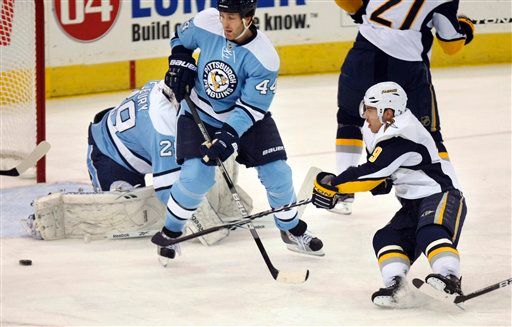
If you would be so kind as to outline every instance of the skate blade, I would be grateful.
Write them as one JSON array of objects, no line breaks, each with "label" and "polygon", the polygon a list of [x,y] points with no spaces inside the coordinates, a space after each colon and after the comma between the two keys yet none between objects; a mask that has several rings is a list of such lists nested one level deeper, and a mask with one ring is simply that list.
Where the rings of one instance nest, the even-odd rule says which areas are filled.
[{"label": "skate blade", "polygon": [[314,256],[318,256],[320,257],[325,256],[325,252],[323,250],[315,251],[306,251],[298,248],[293,245],[288,245],[288,244],[286,245],[288,250],[298,253],[303,254]]},{"label": "skate blade", "polygon": [[161,256],[158,256],[158,259],[159,263],[163,266],[161,267],[167,268],[168,264],[170,260],[169,258]]},{"label": "skate blade", "polygon": [[390,296],[378,296],[373,299],[373,303],[379,307],[389,309],[395,309],[400,307],[398,303]]}]

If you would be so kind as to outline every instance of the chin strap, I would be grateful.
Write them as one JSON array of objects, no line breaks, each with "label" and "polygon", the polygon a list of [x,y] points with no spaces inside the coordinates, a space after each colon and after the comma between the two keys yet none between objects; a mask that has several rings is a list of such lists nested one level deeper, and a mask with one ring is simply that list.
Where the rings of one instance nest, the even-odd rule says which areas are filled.
[{"label": "chin strap", "polygon": [[245,19],[242,18],[243,26],[244,24],[244,30],[239,34],[241,35],[237,36],[234,40],[235,41],[239,40],[247,31],[252,24],[252,19],[251,22],[251,24],[250,22],[247,26]]}]

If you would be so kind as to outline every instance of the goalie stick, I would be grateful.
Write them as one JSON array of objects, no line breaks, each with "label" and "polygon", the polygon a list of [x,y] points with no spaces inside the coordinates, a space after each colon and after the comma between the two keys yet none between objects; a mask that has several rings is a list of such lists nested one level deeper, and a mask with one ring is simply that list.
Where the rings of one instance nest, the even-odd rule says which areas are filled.
[{"label": "goalie stick", "polygon": [[436,290],[422,280],[417,278],[412,279],[412,283],[415,287],[429,296],[444,302],[454,303],[460,307],[459,305],[470,299],[474,298],[492,291],[508,286],[512,284],[512,278],[507,279],[470,293],[468,294],[458,295],[452,294],[452,295]]},{"label": "goalie stick", "polygon": [[[303,283],[309,278],[309,270],[297,272],[287,271],[279,271],[272,263],[261,240],[259,235],[254,227],[252,220],[248,219],[247,224],[254,240],[274,280],[285,283]],[[236,203],[243,217],[248,217],[247,211],[240,199],[235,187],[224,166],[221,160],[217,158],[216,162],[230,191],[232,196]],[[209,134],[200,118],[195,105],[187,94],[185,98],[187,104],[192,114],[194,120],[201,132],[206,142],[211,143],[211,139]]]},{"label": "goalie stick", "polygon": [[47,141],[43,141],[38,144],[34,150],[15,167],[11,169],[5,170],[0,170],[0,175],[13,176],[19,176],[30,168],[36,165],[36,164],[43,156],[47,154],[50,149],[51,145]]},{"label": "goalie stick", "polygon": [[119,232],[112,232],[104,234],[95,235],[91,234],[84,234],[83,240],[86,244],[93,240],[109,239],[113,240],[120,239],[139,238],[151,236],[160,231],[161,230],[145,230],[141,231]]},{"label": "goalie stick", "polygon": [[[313,191],[314,183],[316,176],[322,171],[319,167],[311,166],[306,175],[299,191],[297,195],[297,199],[300,203],[303,200],[308,200],[311,196]],[[297,218],[300,220],[306,208],[306,205],[297,207]],[[310,203],[310,201],[304,204]]]}]

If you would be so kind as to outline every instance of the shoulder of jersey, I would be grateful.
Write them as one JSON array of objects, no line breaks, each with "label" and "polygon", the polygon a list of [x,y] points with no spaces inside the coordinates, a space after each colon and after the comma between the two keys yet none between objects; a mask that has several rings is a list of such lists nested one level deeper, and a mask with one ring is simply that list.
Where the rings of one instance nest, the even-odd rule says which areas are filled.
[{"label": "shoulder of jersey", "polygon": [[256,38],[247,44],[243,45],[243,47],[249,50],[263,66],[266,70],[277,72],[280,66],[280,59],[278,54],[274,46],[270,40],[265,33],[258,29]]},{"label": "shoulder of jersey", "polygon": [[209,32],[223,37],[224,35],[223,29],[219,19],[219,11],[214,8],[209,8],[200,12],[194,17],[193,22],[196,27],[200,28]]},{"label": "shoulder of jersey", "polygon": [[149,99],[150,103],[149,114],[152,124],[155,129],[159,134],[175,136],[176,134],[176,130],[177,110],[166,97],[162,94],[162,85],[163,81],[159,81],[153,88],[150,94]]},{"label": "shoulder of jersey", "polygon": [[428,134],[427,130],[426,130],[409,109],[408,111],[397,118],[395,124],[387,129],[390,133],[389,135],[393,137],[401,137],[411,141],[418,142],[423,138],[424,134]]},{"label": "shoulder of jersey", "polygon": [[[262,65],[266,69],[270,71],[279,71],[280,61],[279,56],[274,46],[267,36],[260,30],[258,30],[256,38],[247,44],[243,45],[242,47],[250,51]],[[219,19],[219,11],[214,8],[209,8],[198,13],[193,20],[195,26],[202,29],[219,36],[224,37],[224,32]]]}]

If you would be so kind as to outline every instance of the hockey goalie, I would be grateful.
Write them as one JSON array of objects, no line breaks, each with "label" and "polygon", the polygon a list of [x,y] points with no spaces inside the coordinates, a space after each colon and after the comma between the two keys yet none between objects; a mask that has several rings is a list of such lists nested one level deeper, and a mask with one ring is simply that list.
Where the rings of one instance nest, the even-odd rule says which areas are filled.
[{"label": "hockey goalie", "polygon": [[[24,222],[34,237],[49,240],[68,238],[119,238],[143,236],[153,234],[163,226],[168,209],[187,211],[187,208],[175,208],[177,203],[170,195],[170,187],[184,187],[177,183],[181,168],[175,159],[176,123],[180,108],[174,104],[172,91],[161,81],[150,81],[122,101],[117,107],[104,110],[97,114],[89,128],[87,163],[88,170],[95,192],[58,192],[36,199],[33,204],[36,213]],[[209,190],[204,201],[186,226],[187,232],[196,232],[240,217],[240,212],[218,170],[215,186]],[[225,238],[229,233],[229,229],[224,229],[198,238],[204,245],[211,245]],[[237,182],[238,168],[233,156],[225,164],[234,182]],[[235,186],[249,213],[252,209],[252,199],[241,187]],[[152,174],[152,186],[146,186],[145,175]],[[201,197],[205,194],[196,194]]]}]

